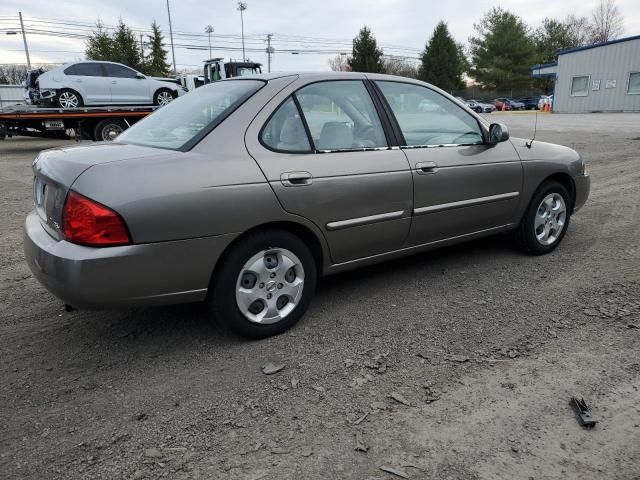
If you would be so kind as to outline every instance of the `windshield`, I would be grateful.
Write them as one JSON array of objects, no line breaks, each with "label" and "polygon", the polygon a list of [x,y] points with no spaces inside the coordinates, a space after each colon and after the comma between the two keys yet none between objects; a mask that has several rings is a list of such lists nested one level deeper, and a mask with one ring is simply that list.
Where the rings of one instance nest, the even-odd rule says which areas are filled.
[{"label": "windshield", "polygon": [[173,101],[137,123],[117,137],[117,142],[179,150],[190,147],[212,130],[248,98],[264,85],[264,82],[255,80],[231,80],[213,83],[199,88]]}]

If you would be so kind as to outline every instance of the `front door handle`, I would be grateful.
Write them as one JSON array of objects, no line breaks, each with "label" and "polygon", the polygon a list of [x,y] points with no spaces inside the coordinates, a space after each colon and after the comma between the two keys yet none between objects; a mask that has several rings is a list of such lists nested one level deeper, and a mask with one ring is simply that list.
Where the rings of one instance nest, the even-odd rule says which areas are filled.
[{"label": "front door handle", "polygon": [[417,173],[422,175],[429,174],[433,174],[437,173],[438,168],[436,163],[434,162],[419,162],[415,164],[415,169]]},{"label": "front door handle", "polygon": [[281,174],[281,183],[286,187],[292,187],[312,185],[313,181],[313,177],[311,173],[303,171],[298,172],[289,172]]}]

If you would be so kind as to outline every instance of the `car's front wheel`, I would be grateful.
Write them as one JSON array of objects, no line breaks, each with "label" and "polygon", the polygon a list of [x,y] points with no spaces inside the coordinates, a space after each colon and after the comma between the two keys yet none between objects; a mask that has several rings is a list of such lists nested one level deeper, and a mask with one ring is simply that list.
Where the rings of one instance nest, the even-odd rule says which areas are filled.
[{"label": "car's front wheel", "polygon": [[177,96],[174,92],[169,89],[162,88],[157,91],[154,95],[153,101],[154,105],[161,106],[167,105],[169,103]]},{"label": "car's front wheel", "polygon": [[69,89],[61,89],[57,94],[56,103],[59,108],[67,109],[78,108],[83,106],[83,102],[82,97],[78,93],[73,90]]},{"label": "car's front wheel", "polygon": [[519,246],[522,250],[536,255],[548,253],[555,249],[563,239],[569,225],[572,201],[569,193],[563,185],[556,181],[547,181],[541,186],[533,197],[523,217],[516,233],[516,239]]},{"label": "car's front wheel", "polygon": [[314,294],[317,278],[317,270],[315,260],[309,249],[301,239],[286,231],[270,229],[248,234],[226,252],[217,268],[210,288],[209,301],[216,318],[236,334],[250,338],[263,338],[284,332],[296,323],[306,311]]}]

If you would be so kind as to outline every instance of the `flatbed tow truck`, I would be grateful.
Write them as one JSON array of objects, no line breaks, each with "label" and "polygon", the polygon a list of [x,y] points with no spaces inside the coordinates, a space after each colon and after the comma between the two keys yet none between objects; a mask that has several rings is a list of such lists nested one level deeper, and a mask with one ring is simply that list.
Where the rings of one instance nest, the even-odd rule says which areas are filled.
[{"label": "flatbed tow truck", "polygon": [[0,109],[0,140],[6,137],[21,136],[67,139],[71,138],[71,133],[75,134],[75,139],[89,139],[99,141],[109,141],[138,121],[161,107],[153,106],[126,106],[84,107],[72,109],[48,108],[23,104],[19,104]]}]

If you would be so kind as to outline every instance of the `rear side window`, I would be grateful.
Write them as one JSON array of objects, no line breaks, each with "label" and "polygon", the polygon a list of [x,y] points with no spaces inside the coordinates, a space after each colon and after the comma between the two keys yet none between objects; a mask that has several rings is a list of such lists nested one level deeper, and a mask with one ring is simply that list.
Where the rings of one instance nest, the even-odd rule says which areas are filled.
[{"label": "rear side window", "polygon": [[261,136],[262,142],[268,147],[274,150],[289,152],[311,152],[311,147],[305,129],[303,122],[293,99],[289,98],[272,116],[263,129]]},{"label": "rear side window", "polygon": [[136,78],[137,72],[129,68],[122,65],[114,64],[104,64],[105,69],[108,77],[127,78]]},{"label": "rear side window", "polygon": [[103,76],[102,65],[97,63],[86,62],[88,63],[81,63],[73,65],[64,70],[65,75],[82,76]]},{"label": "rear side window", "polygon": [[396,82],[379,81],[376,82],[388,103],[399,125],[405,140],[405,146],[426,146],[474,144],[483,142],[483,137],[477,120],[465,110],[444,96],[428,88],[419,85]]},{"label": "rear side window", "polygon": [[258,80],[226,80],[209,84],[201,87],[188,94],[178,98],[137,123],[117,137],[117,142],[178,150],[188,150],[211,131],[245,101],[261,88],[266,83]]},{"label": "rear side window", "polygon": [[386,147],[387,143],[382,125],[368,92],[362,81],[329,81],[315,83],[304,87],[295,94],[300,104],[303,114],[308,125],[313,142],[317,150],[335,150]]}]

